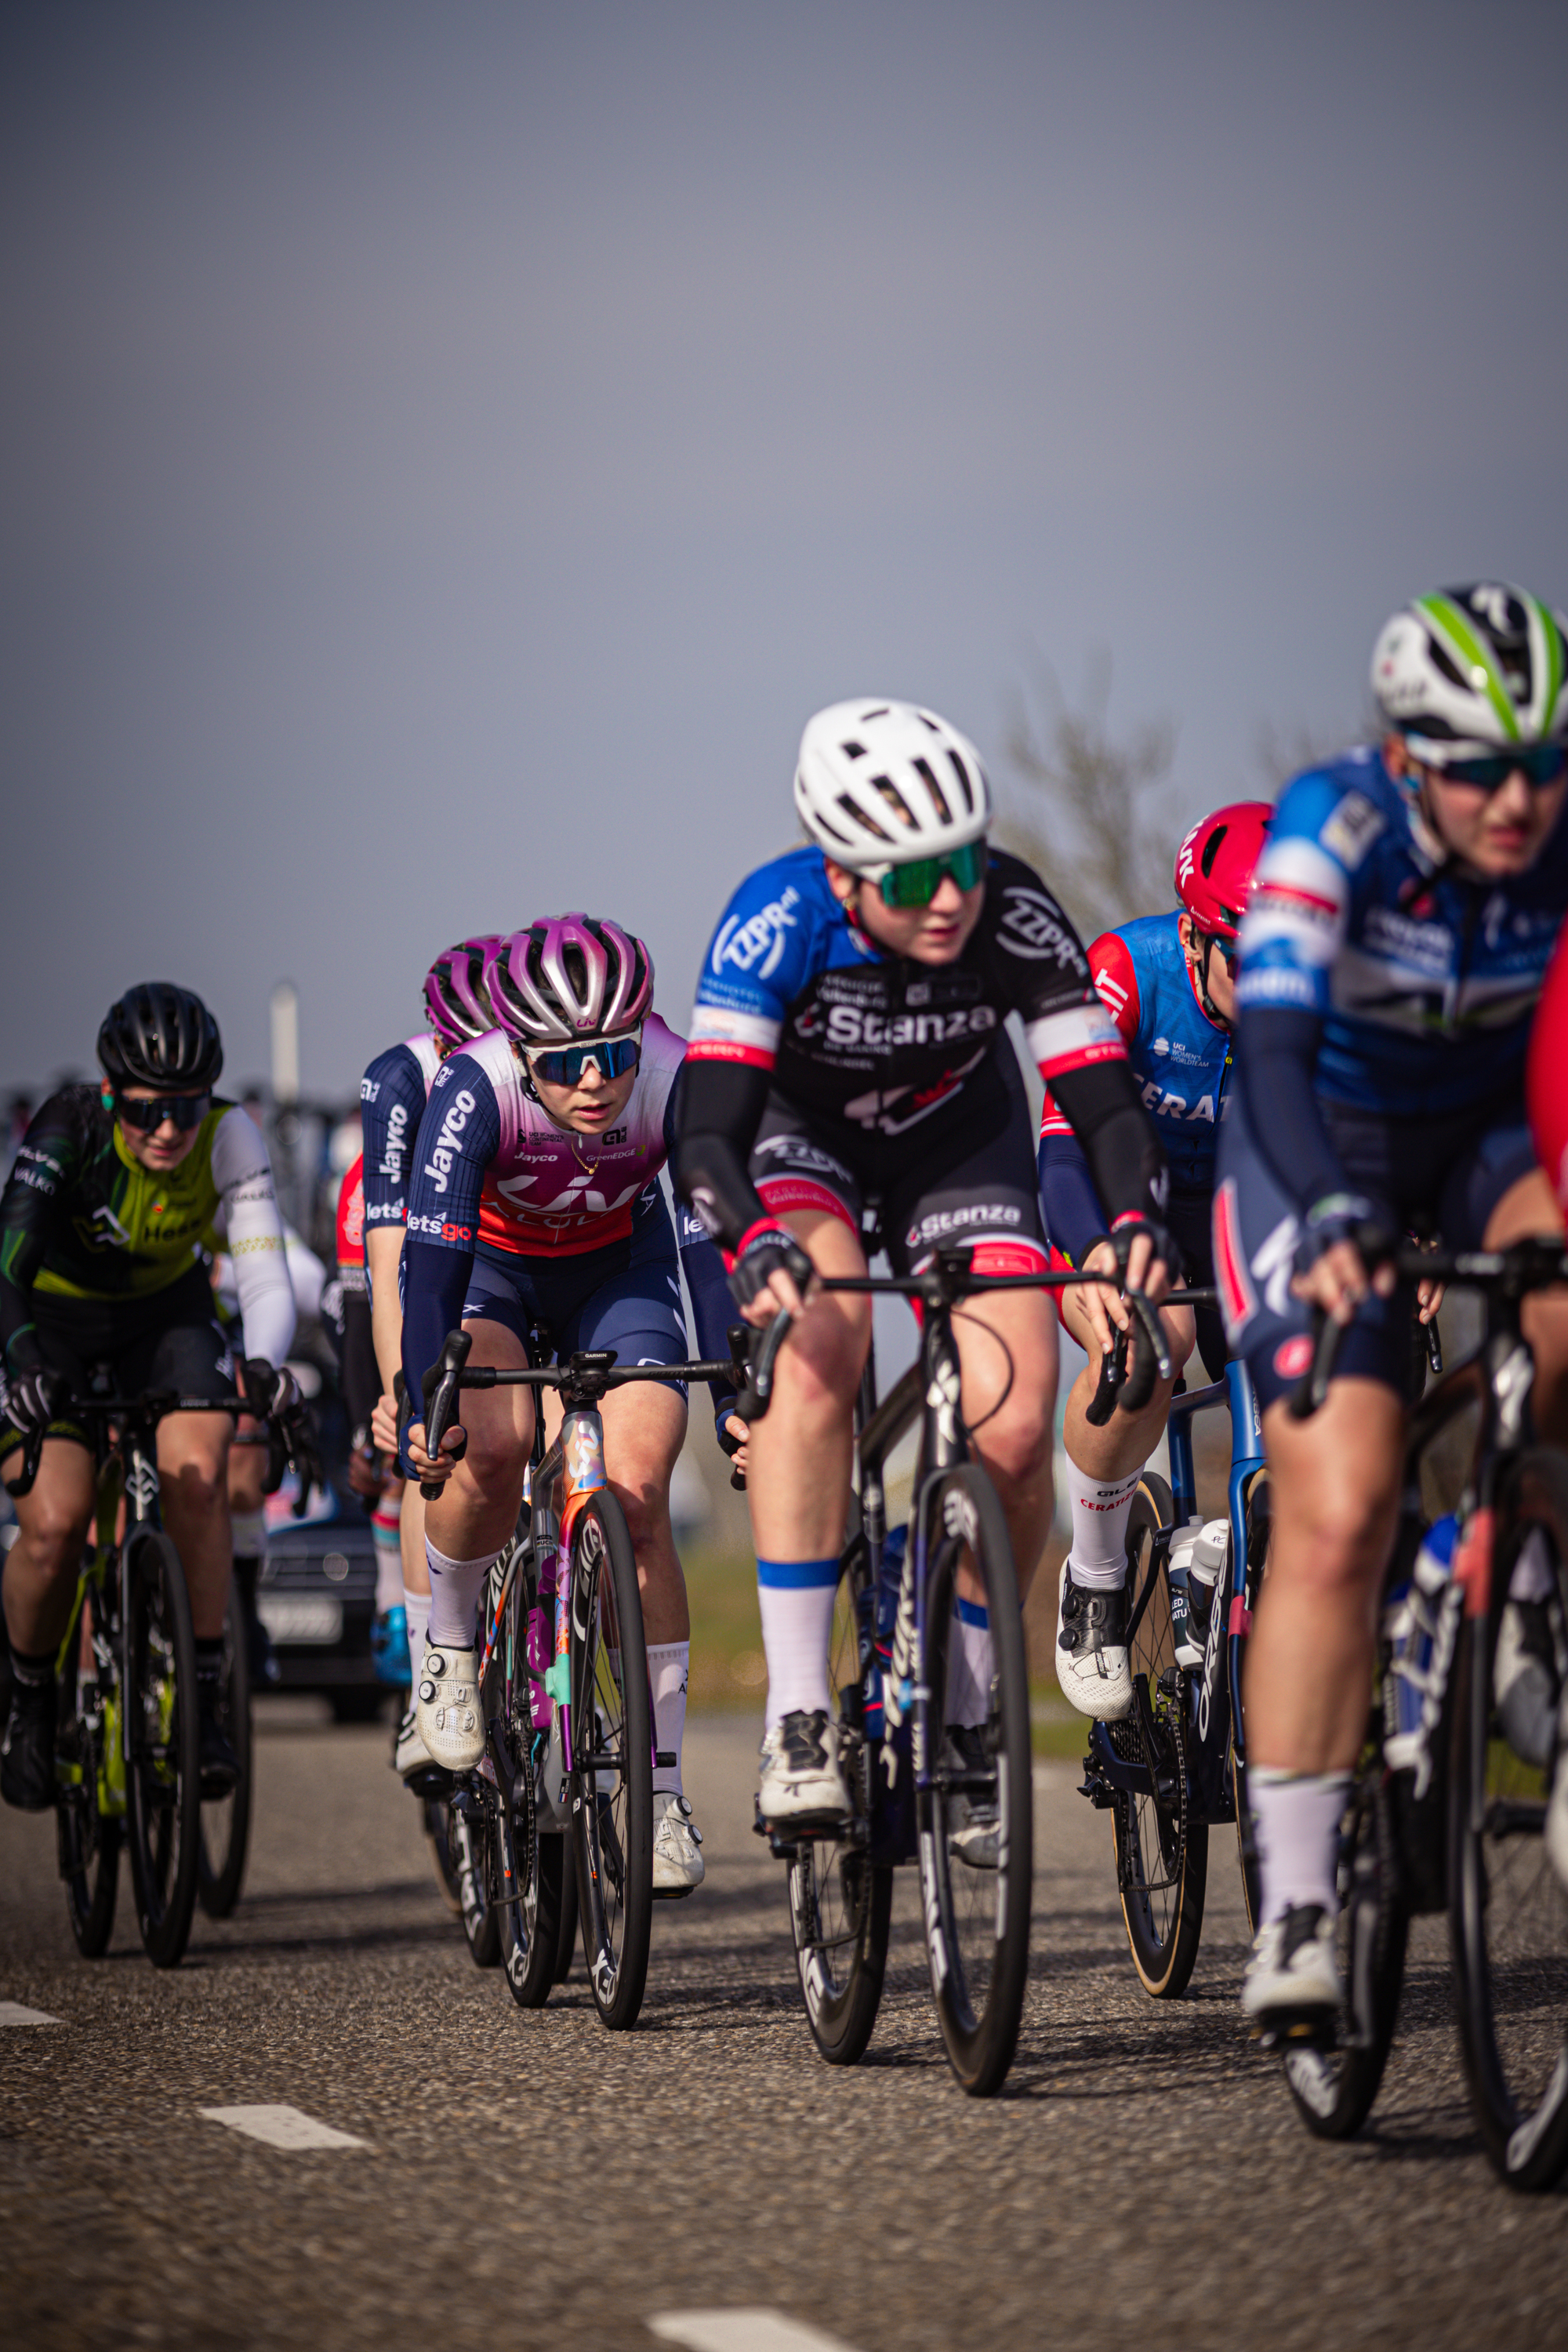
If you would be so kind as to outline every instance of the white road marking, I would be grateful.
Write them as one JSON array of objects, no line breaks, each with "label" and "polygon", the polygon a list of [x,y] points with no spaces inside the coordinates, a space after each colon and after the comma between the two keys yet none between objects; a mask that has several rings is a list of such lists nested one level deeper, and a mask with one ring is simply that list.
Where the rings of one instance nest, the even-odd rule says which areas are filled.
[{"label": "white road marking", "polygon": [[25,2027],[58,2024],[62,2021],[51,2015],[11,2000],[0,2000],[0,2027]]},{"label": "white road marking", "polygon": [[363,2147],[367,2142],[321,2123],[289,2104],[205,2107],[197,2111],[201,2116],[268,2145],[290,2151],[306,2149]]},{"label": "white road marking", "polygon": [[841,2338],[764,2307],[738,2307],[667,2313],[650,2316],[646,2324],[651,2333],[690,2352],[854,2352]]}]

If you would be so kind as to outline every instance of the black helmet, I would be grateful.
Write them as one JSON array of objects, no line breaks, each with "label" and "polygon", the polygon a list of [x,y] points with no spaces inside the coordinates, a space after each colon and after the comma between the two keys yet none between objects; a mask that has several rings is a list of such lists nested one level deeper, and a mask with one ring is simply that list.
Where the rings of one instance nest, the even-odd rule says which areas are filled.
[{"label": "black helmet", "polygon": [[97,1052],[101,1066],[115,1089],[136,1085],[161,1090],[208,1091],[216,1083],[222,1070],[223,1054],[217,1024],[201,999],[193,992],[162,981],[132,986],[110,1009],[99,1032]]}]

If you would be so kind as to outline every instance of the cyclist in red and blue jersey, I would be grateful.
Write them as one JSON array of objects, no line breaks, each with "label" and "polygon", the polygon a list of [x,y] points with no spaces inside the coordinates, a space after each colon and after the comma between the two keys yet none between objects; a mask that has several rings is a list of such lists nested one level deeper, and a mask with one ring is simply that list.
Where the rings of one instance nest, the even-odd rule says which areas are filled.
[{"label": "cyclist in red and blue jersey", "polygon": [[[484,983],[485,961],[502,937],[489,933],[461,941],[436,959],[423,987],[428,1029],[390,1048],[368,1066],[362,1082],[363,1267],[381,1392],[370,1420],[370,1438],[386,1463],[396,1464],[396,1412],[392,1394],[401,1348],[401,1268],[409,1162],[432,1079],[446,1055],[487,1033],[495,1021]],[[372,1633],[372,1654],[384,1678],[409,1686],[423,1661],[429,1598],[421,1496],[398,1475],[388,1478],[377,1501],[378,1601]],[[432,1760],[419,1738],[412,1703],[400,1721],[393,1766],[405,1780],[429,1768]],[[400,1607],[384,1606],[379,1582],[395,1517],[403,1588]],[[394,1655],[400,1639],[407,1646],[409,1675],[398,1673]]]},{"label": "cyclist in red and blue jersey", "polygon": [[[1079,1137],[1108,1212],[1121,1271],[1134,1283],[1163,1283],[1163,1158],[1134,1090],[1123,1043],[1096,994],[1073,927],[1029,866],[987,846],[991,794],[977,751],[956,730],[916,705],[861,700],[820,711],[805,729],[795,779],[795,806],[811,843],[761,867],[733,896],[705,957],[678,1118],[675,1182],[727,1251],[734,1296],[753,1325],[792,1314],[768,1415],[752,1429],[747,1474],[769,1681],[760,1805],[770,1822],[842,1820],[848,1803],[827,1704],[826,1655],[848,1496],[852,1406],[870,1335],[869,1300],[851,1294],[808,1294],[814,1276],[863,1275],[862,1212],[874,1203],[895,1268],[922,1267],[944,1244],[966,1245],[978,1271],[1025,1272],[1046,1267],[1027,1098],[1004,1023],[1016,1012],[1035,1058]],[[1003,1503],[1026,1590],[1048,1529],[1057,1326],[1045,1293],[1023,1290],[972,1299],[955,1323],[965,1420]],[[951,1720],[959,1741],[981,1739],[994,1665],[984,1611],[961,1612],[964,1669]],[[960,1848],[977,1867],[994,1863],[994,1823]]]},{"label": "cyclist in red and blue jersey", "polygon": [[[1340,1822],[1365,1729],[1374,1660],[1375,1600],[1398,1515],[1407,1399],[1410,1304],[1386,1263],[1364,1263],[1357,1232],[1438,1231],[1450,1246],[1495,1245],[1563,1224],[1526,1125],[1522,1084],[1530,1020],[1568,899],[1568,645],[1561,617],[1521,589],[1484,583],[1418,598],[1386,625],[1374,649],[1371,680],[1388,726],[1381,744],[1297,777],[1279,801],[1241,935],[1237,1078],[1232,1114],[1221,1129],[1213,1245],[1231,1344],[1247,1360],[1262,1409],[1272,1493],[1271,1556],[1248,1645],[1245,1695],[1251,1794],[1262,1870],[1262,1918],[1243,1989],[1243,2008],[1269,2034],[1331,2013],[1341,1999],[1333,1950]],[[1537,1426],[1549,1440],[1568,1434],[1568,1309],[1558,1293],[1528,1303]],[[1305,1423],[1289,1418],[1287,1395],[1309,1366],[1314,1307],[1345,1327],[1328,1402]]]},{"label": "cyclist in red and blue jersey", "polygon": [[[542,1327],[557,1355],[610,1348],[626,1364],[677,1364],[689,1354],[678,1266],[684,1264],[703,1354],[728,1360],[729,1297],[719,1255],[693,1218],[682,1216],[679,1238],[658,1179],[668,1151],[668,1110],[685,1045],[652,1011],[653,969],[645,946],[612,923],[574,914],[537,923],[503,944],[486,966],[487,988],[501,1026],[452,1056],[437,1074],[413,1158],[405,1257],[403,1366],[412,1397],[452,1328],[469,1331],[472,1364],[526,1365],[532,1332]],[[512,1534],[534,1427],[532,1391],[510,1388],[464,1396],[465,1457],[430,1466],[418,1422],[405,1438],[405,1461],[447,1487],[426,1508],[426,1542],[432,1592],[426,1651],[417,1685],[419,1732],[431,1756],[449,1769],[469,1769],[483,1754],[484,1729],[475,1699],[474,1615],[489,1566]],[[705,1874],[680,1765],[689,1658],[689,1611],[669,1517],[669,1480],[688,1426],[685,1385],[674,1379],[613,1389],[602,1401],[606,1475],[626,1514],[641,1588],[658,1750],[676,1759],[654,1770],[654,1894],[689,1895]]]},{"label": "cyclist in red and blue jersey", "polygon": [[[1181,844],[1173,867],[1178,909],[1130,922],[1100,936],[1089,951],[1095,984],[1127,1045],[1134,1079],[1165,1150],[1172,1180],[1165,1220],[1190,1284],[1210,1285],[1210,1226],[1215,1148],[1232,1080],[1237,935],[1272,810],[1266,803],[1242,803],[1217,809],[1194,825]],[[1101,1428],[1086,1420],[1111,1328],[1127,1312],[1111,1294],[1089,1288],[1062,1295],[1062,1321],[1089,1357],[1068,1397],[1063,1431],[1073,1532],[1062,1574],[1056,1664],[1063,1694],[1085,1715],[1112,1720],[1131,1712],[1132,1695],[1126,1633],[1126,1529],[1139,1478],[1163,1430],[1173,1386],[1196,1345],[1211,1379],[1220,1378],[1226,1349],[1215,1310],[1163,1309],[1173,1370],[1141,1413],[1117,1413]],[[1037,1162],[1046,1228],[1052,1247],[1071,1265],[1110,1268],[1105,1213],[1071,1126],[1047,1095]]]}]

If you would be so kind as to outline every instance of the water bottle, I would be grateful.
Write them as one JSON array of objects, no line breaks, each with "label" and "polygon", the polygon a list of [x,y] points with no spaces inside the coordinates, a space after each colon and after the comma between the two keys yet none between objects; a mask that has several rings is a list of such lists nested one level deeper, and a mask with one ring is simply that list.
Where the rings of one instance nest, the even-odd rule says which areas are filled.
[{"label": "water bottle", "polygon": [[1194,1517],[1173,1541],[1170,1560],[1169,1575],[1175,1663],[1188,1671],[1201,1667],[1205,1657],[1216,1591],[1227,1562],[1230,1534],[1228,1520],[1221,1518],[1200,1524]]},{"label": "water bottle", "polygon": [[1384,1761],[1393,1772],[1414,1772],[1413,1796],[1417,1802],[1426,1796],[1433,1772],[1432,1740],[1439,1720],[1457,1628],[1457,1611],[1444,1609],[1444,1599],[1450,1587],[1459,1524],[1451,1513],[1436,1521],[1424,1534],[1408,1578],[1392,1586],[1385,1598],[1381,1629],[1387,1657],[1383,1686]]}]

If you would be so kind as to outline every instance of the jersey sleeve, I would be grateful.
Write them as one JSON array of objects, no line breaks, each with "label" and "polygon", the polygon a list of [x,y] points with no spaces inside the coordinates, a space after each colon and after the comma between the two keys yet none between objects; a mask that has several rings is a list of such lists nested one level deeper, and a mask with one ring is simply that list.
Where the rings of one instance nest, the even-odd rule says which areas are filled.
[{"label": "jersey sleeve", "polygon": [[[1124,939],[1113,929],[1100,936],[1088,952],[1094,987],[1126,1044],[1131,1045],[1137,1034],[1142,1011],[1135,962]],[[1041,1159],[1042,1181],[1046,1163],[1044,1150],[1046,1138],[1072,1138],[1073,1130],[1047,1086],[1043,1104],[1041,1128]]]},{"label": "jersey sleeve", "polygon": [[415,1143],[425,1111],[426,1097],[424,1074],[408,1045],[400,1043],[369,1064],[361,1085],[365,1218],[368,1224],[404,1223],[407,1214],[409,1170]]},{"label": "jersey sleeve", "polygon": [[298,1315],[288,1267],[285,1238],[267,1147],[259,1129],[237,1105],[226,1111],[213,1133],[211,1168],[220,1203],[215,1223],[225,1238],[233,1267],[246,1356],[264,1359],[276,1367],[286,1359],[293,1338]]},{"label": "jersey sleeve", "polygon": [[437,1071],[412,1155],[404,1265],[403,1369],[410,1391],[417,1402],[423,1372],[438,1356],[446,1336],[458,1323],[477,1237],[484,1178],[500,1145],[500,1116],[493,1084],[479,1065],[467,1054],[456,1054]]},{"label": "jersey sleeve", "polygon": [[1381,814],[1363,795],[1331,777],[1310,772],[1288,787],[1272,820],[1239,935],[1240,968],[1236,997],[1240,1010],[1267,1007],[1325,1016],[1331,1008],[1331,971],[1345,940],[1354,870],[1363,860],[1371,824],[1382,829]]},{"label": "jersey sleeve", "polygon": [[773,1068],[786,1011],[811,976],[815,948],[818,945],[816,911],[805,885],[805,876],[797,853],[754,872],[735,892],[710,944],[700,976],[687,1058],[695,1062],[728,1062],[766,1072]]},{"label": "jersey sleeve", "polygon": [[34,1369],[43,1360],[32,1313],[31,1290],[44,1263],[56,1218],[84,1159],[88,1142],[85,1125],[73,1092],[64,1090],[45,1101],[30,1122],[0,1199],[0,1339],[7,1369],[16,1373]]},{"label": "jersey sleeve", "polygon": [[1071,922],[1035,870],[1017,858],[1000,852],[992,854],[984,920],[988,925],[991,963],[1005,1003],[1021,1015],[1031,1053],[1047,1086],[1060,1077],[1107,1062],[1126,1060],[1126,1048],[1117,1025],[1096,992],[1087,954]]}]

